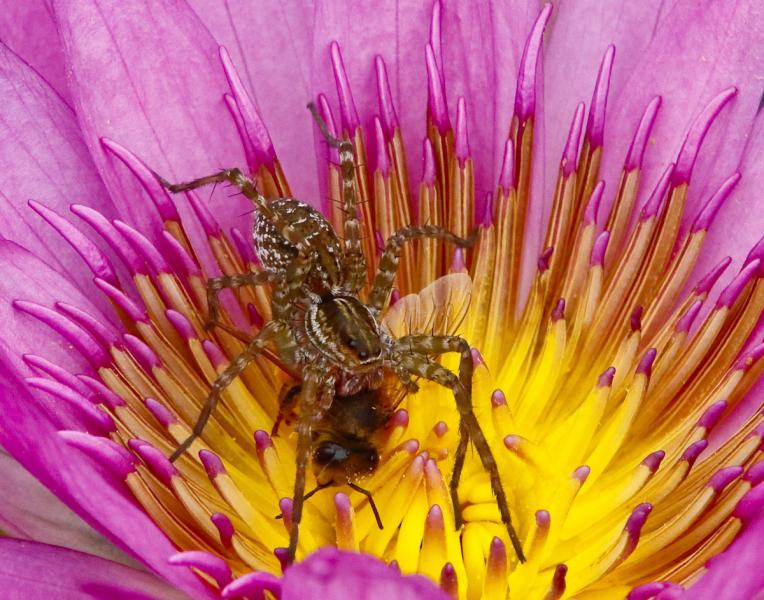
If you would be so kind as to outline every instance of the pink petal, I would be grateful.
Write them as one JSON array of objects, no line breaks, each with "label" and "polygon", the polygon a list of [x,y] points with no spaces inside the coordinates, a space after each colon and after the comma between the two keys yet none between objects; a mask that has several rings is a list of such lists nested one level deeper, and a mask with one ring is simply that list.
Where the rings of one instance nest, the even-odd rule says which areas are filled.
[{"label": "pink petal", "polygon": [[[762,237],[764,230],[764,199],[761,192],[764,187],[764,171],[761,166],[764,162],[764,113],[760,113],[755,120],[738,167],[742,175],[740,182],[730,197],[722,207],[708,234],[705,250],[696,269],[696,273],[707,271],[726,254],[736,259],[736,265],[741,265],[741,260]],[[732,277],[731,272],[723,282]]]},{"label": "pink petal", "polygon": [[180,600],[188,596],[148,573],[131,568],[97,557],[67,549],[29,541],[0,538],[0,586],[3,591],[3,598],[10,600],[39,600],[53,598],[60,600],[79,600],[83,598],[127,600]]},{"label": "pink petal", "polygon": [[190,4],[218,42],[228,50],[243,81],[268,129],[294,195],[299,198],[317,205],[319,194],[315,153],[309,147],[313,133],[313,125],[305,104],[311,99],[311,45],[313,37],[313,12],[312,2],[285,3],[266,0],[255,3],[244,0],[188,0]]},{"label": "pink petal", "polygon": [[[67,67],[71,72],[70,86],[73,103],[95,163],[102,171],[106,185],[119,204],[124,220],[145,233],[159,235],[158,214],[125,165],[101,146],[101,138],[105,137],[123,146],[167,179],[178,181],[210,174],[224,167],[244,166],[242,146],[223,99],[228,87],[220,63],[217,44],[191,9],[183,2],[134,2],[61,0],[55,3],[56,15]],[[250,209],[246,200],[221,189],[209,200],[212,211],[226,230]],[[177,201],[182,216],[191,213],[182,197]],[[206,201],[211,192],[205,192],[201,196]]]},{"label": "pink petal", "polygon": [[[716,217],[695,273],[699,277],[725,256],[731,255],[738,264],[761,235],[763,223],[760,205],[761,124],[755,125],[754,119],[762,91],[760,53],[750,50],[764,45],[764,33],[758,25],[762,17],[762,5],[754,1],[727,3],[680,1],[670,6],[650,1],[633,3],[605,3],[586,1],[563,4],[550,39],[547,88],[548,148],[561,147],[564,133],[557,133],[566,113],[580,99],[589,100],[599,58],[608,43],[615,43],[617,50],[609,98],[602,172],[609,182],[616,181],[634,129],[646,104],[658,93],[663,99],[647,148],[642,189],[648,190],[666,162],[675,159],[692,120],[715,95],[732,85],[738,86],[737,96],[721,110],[702,146],[691,181],[686,222],[690,222],[712,191],[738,170],[743,174],[741,182]],[[547,183],[556,176],[556,165],[547,162]],[[727,283],[737,270],[730,269],[720,284]],[[613,197],[606,195],[606,205]]]},{"label": "pink petal", "polygon": [[[732,85],[738,87],[738,95],[720,114],[705,140],[696,165],[689,196],[690,217],[713,190],[735,171],[745,147],[762,92],[761,77],[763,63],[759,53],[751,50],[764,46],[764,30],[760,27],[764,14],[764,7],[756,0],[721,2],[682,0],[670,5],[655,1],[621,3],[587,0],[562,5],[550,42],[547,80],[548,146],[553,156],[563,147],[564,127],[577,101],[589,101],[598,63],[608,44],[613,42],[617,49],[605,128],[605,151],[602,173],[608,182],[616,182],[634,130],[645,107],[656,93],[663,98],[645,159],[645,189],[649,189],[667,163],[674,159],[692,120],[715,95]],[[735,219],[730,209],[723,209],[718,220]],[[554,176],[555,164],[548,162],[547,181]],[[736,255],[744,254],[749,249],[741,245]]]},{"label": "pink petal", "polygon": [[[477,198],[483,198],[485,192],[494,189],[501,163],[501,155],[510,123],[518,65],[525,40],[539,8],[531,2],[499,2],[479,9],[467,3],[449,3],[441,8],[441,36],[435,35],[434,54],[445,78],[448,106],[452,120],[456,114],[456,98],[463,95],[466,99],[467,128],[476,165]],[[380,55],[387,66],[392,100],[408,147],[414,148],[425,136],[424,110],[427,105],[427,75],[425,65],[425,45],[430,39],[432,8],[431,3],[402,3],[394,8],[380,10],[378,5],[348,2],[320,2],[317,7],[313,58],[314,92],[326,92],[331,99],[336,97],[329,47],[331,41],[338,41],[361,125],[373,132],[373,117],[380,112],[374,63],[375,56]],[[421,156],[409,153],[412,185],[417,186],[422,174]],[[376,156],[373,147],[368,156]]]},{"label": "pink petal", "polygon": [[671,7],[661,18],[653,38],[643,54],[645,60],[638,64],[621,91],[614,90],[612,113],[618,124],[611,128],[611,140],[615,141],[627,134],[626,123],[629,116],[642,108],[654,93],[662,95],[663,101],[653,133],[655,151],[646,154],[646,173],[655,172],[673,158],[689,123],[716,94],[730,86],[738,87],[738,95],[719,117],[705,141],[695,168],[696,178],[690,188],[690,206],[696,205],[735,170],[742,154],[761,96],[762,89],[760,81],[762,62],[750,48],[760,48],[764,42],[764,30],[758,25],[764,17],[764,7],[755,0],[732,3],[702,2],[685,0]]},{"label": "pink petal", "polygon": [[0,104],[4,107],[0,116],[0,161],[4,167],[0,171],[0,205],[3,215],[3,237],[17,241],[32,250],[83,287],[92,277],[83,266],[82,261],[54,230],[27,206],[28,199],[38,200],[61,214],[67,214],[69,203],[85,199],[93,206],[113,217],[114,209],[83,141],[74,114],[55,92],[31,68],[4,46],[0,45]]},{"label": "pink petal", "polygon": [[[617,48],[610,84],[611,95],[605,128],[606,132],[614,126],[611,113],[614,109],[613,94],[622,89],[649,42],[660,14],[661,0],[646,0],[638,2],[603,2],[599,0],[581,0],[575,2],[561,3],[551,28],[548,47],[545,58],[546,145],[549,153],[546,168],[547,185],[553,185],[558,169],[557,157],[561,154],[571,117],[577,104],[582,101],[589,107],[599,65],[608,46],[612,44]],[[620,169],[630,139],[626,139],[622,149],[620,144],[614,156],[618,161],[613,167]],[[607,171],[607,185],[615,185],[618,171]],[[631,115],[628,125],[635,127],[641,114]]]},{"label": "pink petal", "polygon": [[742,531],[728,549],[711,559],[707,565],[707,572],[680,597],[687,600],[736,600],[740,598],[758,598],[764,588],[764,571],[761,567],[764,550],[764,514],[761,501],[764,496],[764,484],[759,484],[748,493],[738,506],[739,510],[748,501],[755,501],[756,509]]},{"label": "pink petal", "polygon": [[135,562],[95,531],[67,507],[18,463],[5,452],[0,449],[0,479],[3,483],[3,492],[0,496],[0,529],[8,535],[33,541],[69,548],[132,566]]},{"label": "pink petal", "polygon": [[26,0],[22,2],[5,2],[0,17],[0,38],[5,45],[42,76],[65,101],[68,97],[68,85],[66,80],[63,56],[58,39],[58,34],[49,4],[44,0]]},{"label": "pink petal", "polygon": [[382,561],[369,555],[341,551],[333,547],[325,547],[313,553],[305,560],[287,570],[283,582],[281,600],[344,600],[350,598],[361,600],[388,600],[392,598],[403,600],[448,600],[449,596],[429,580],[422,576],[416,575],[403,576]]},{"label": "pink petal", "polygon": [[[466,97],[467,128],[476,168],[476,198],[483,200],[486,193],[494,191],[497,180],[514,107],[515,89],[520,60],[527,37],[538,15],[540,6],[532,2],[511,1],[507,2],[489,3],[479,8],[469,3],[445,3],[443,7],[442,25],[443,49],[442,64],[451,115],[456,115],[456,99],[461,96]],[[415,105],[410,107],[422,125],[422,109]],[[403,96],[401,102],[409,104],[408,98]],[[422,40],[417,44],[420,56]],[[406,61],[404,54],[398,60]]]},{"label": "pink petal", "polygon": [[[85,357],[77,352],[73,352],[71,345],[38,320],[14,307],[14,301],[31,301],[50,310],[58,300],[81,308],[98,319],[103,325],[109,325],[111,319],[93,303],[92,284],[88,286],[90,297],[84,292],[79,290],[67,277],[19,246],[6,240],[0,242],[0,321],[5,324],[0,333],[0,339],[5,342],[7,352],[13,352],[15,366],[20,363],[20,357],[28,353],[40,355],[59,365],[77,373],[92,370]],[[19,373],[30,374],[26,367],[19,367]]]},{"label": "pink petal", "polygon": [[171,567],[166,560],[177,551],[162,532],[135,502],[133,496],[122,481],[123,472],[110,472],[98,466],[81,451],[68,444],[57,432],[61,429],[84,430],[85,424],[80,415],[42,392],[32,392],[22,379],[31,373],[20,357],[29,351],[42,356],[74,373],[90,372],[84,359],[46,326],[13,308],[11,302],[18,298],[31,299],[43,306],[52,306],[55,300],[62,300],[98,316],[98,311],[72,284],[30,253],[8,241],[0,241],[0,321],[5,324],[0,336],[0,413],[0,445],[80,517],[117,546],[178,586],[205,598],[205,588],[193,574]]}]

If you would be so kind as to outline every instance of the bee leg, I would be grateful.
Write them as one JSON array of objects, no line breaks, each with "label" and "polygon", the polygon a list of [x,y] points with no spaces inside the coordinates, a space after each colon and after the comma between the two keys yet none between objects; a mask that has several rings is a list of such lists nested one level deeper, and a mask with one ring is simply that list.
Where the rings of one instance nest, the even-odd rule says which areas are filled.
[{"label": "bee leg", "polygon": [[[308,492],[302,497],[303,503],[310,499],[314,495],[318,492],[324,489],[333,485],[332,482],[327,482],[329,483],[319,484],[312,490]],[[279,513],[274,519],[283,519],[283,513]]]},{"label": "bee leg", "polygon": [[219,400],[221,394],[239,375],[256,356],[260,354],[274,334],[283,324],[272,320],[264,327],[256,337],[251,340],[247,346],[226,368],[214,381],[204,406],[189,436],[177,447],[170,457],[172,463],[179,458],[202,433]]},{"label": "bee leg", "polygon": [[352,143],[346,139],[339,139],[333,136],[313,103],[309,103],[308,107],[321,133],[328,145],[337,149],[340,161],[340,168],[343,184],[343,211],[345,215],[343,230],[345,256],[343,277],[346,286],[354,292],[358,292],[365,284],[366,276],[366,263],[361,243],[360,224],[357,214],[356,173],[356,165]]},{"label": "bee leg", "polygon": [[[474,366],[469,344],[463,338],[456,336],[411,335],[398,339],[396,346],[408,349],[409,354],[401,353],[402,366],[411,373],[452,389],[460,416],[460,444],[457,450],[457,460],[450,488],[452,499],[457,497],[458,481],[463,466],[467,440],[471,440],[477,451],[484,468],[490,475],[491,486],[503,521],[506,525],[510,540],[520,561],[524,562],[525,558],[519,538],[512,524],[507,500],[495,458],[474,412],[472,401],[472,377]],[[461,356],[458,377],[440,364],[430,361],[427,357],[448,352],[458,352]],[[456,498],[454,509],[456,515],[458,502]]]},{"label": "bee leg", "polygon": [[384,529],[381,517],[371,492],[352,482],[348,481],[347,484],[350,488],[364,495],[368,499],[370,507],[374,515],[377,525],[380,530]]},{"label": "bee leg", "polygon": [[279,403],[279,412],[271,431],[271,436],[275,438],[278,434],[278,430],[280,425],[288,415],[290,415],[297,404],[302,386],[298,384],[285,383],[280,389],[278,401]]},{"label": "bee leg", "polygon": [[378,267],[369,296],[368,305],[374,309],[381,310],[389,296],[398,267],[403,246],[405,242],[421,239],[438,239],[449,242],[460,247],[469,247],[474,244],[476,235],[472,235],[468,238],[462,238],[441,227],[429,225],[411,226],[400,229],[394,233],[387,239],[383,253],[379,260]]},{"label": "bee leg", "polygon": [[307,466],[310,458],[311,442],[311,433],[314,425],[321,417],[320,399],[328,393],[333,393],[334,381],[326,378],[327,365],[320,361],[307,367],[301,386],[299,401],[299,416],[295,430],[298,434],[296,453],[296,469],[293,499],[292,519],[286,561],[291,564],[295,558],[299,535],[299,528],[302,517],[306,482]]}]

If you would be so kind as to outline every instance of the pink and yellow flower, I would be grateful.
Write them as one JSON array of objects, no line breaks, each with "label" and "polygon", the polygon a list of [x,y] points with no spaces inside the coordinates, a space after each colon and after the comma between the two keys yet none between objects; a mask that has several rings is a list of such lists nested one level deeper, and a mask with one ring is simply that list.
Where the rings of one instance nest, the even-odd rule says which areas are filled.
[{"label": "pink and yellow flower", "polygon": [[[63,502],[52,501],[7,459],[0,469],[7,492],[0,499],[0,578],[12,597],[285,597],[612,598],[743,598],[761,593],[762,526],[761,400],[764,225],[761,207],[763,135],[760,107],[764,69],[763,9],[755,2],[577,2],[553,6],[518,1],[478,7],[464,3],[363,8],[325,1],[310,7],[204,1],[130,2],[56,1],[6,9],[0,29],[2,120],[0,190],[6,216],[0,244],[1,446]],[[396,334],[440,328],[456,329],[475,349],[474,405],[500,465],[527,563],[518,563],[477,456],[469,456],[460,491],[465,524],[457,532],[447,488],[459,429],[453,400],[445,390],[427,384],[394,416],[380,469],[363,483],[372,491],[386,527],[377,530],[367,498],[348,489],[323,490],[307,504],[296,565],[282,572],[294,468],[294,438],[270,436],[285,375],[263,358],[230,387],[202,438],[174,465],[165,458],[187,436],[215,377],[243,347],[233,336],[204,329],[206,278],[259,267],[250,243],[251,211],[245,200],[221,189],[170,197],[153,178],[152,170],[178,182],[231,166],[248,167],[266,197],[292,196],[320,205],[336,225],[341,220],[339,171],[303,106],[314,97],[332,130],[355,142],[366,253],[373,267],[379,241],[411,221],[441,224],[464,236],[478,226],[479,244],[467,254],[430,241],[406,251],[385,323]],[[225,298],[227,322],[255,332],[270,318],[268,292],[245,290]],[[69,535],[43,524],[51,518],[72,528]]]}]

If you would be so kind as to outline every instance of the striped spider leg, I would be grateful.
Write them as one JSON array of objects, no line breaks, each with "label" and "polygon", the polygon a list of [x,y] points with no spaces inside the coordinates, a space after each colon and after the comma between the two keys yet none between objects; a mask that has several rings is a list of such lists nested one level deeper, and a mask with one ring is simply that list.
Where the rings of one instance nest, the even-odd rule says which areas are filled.
[{"label": "striped spider leg", "polygon": [[[409,374],[427,379],[452,390],[460,417],[460,441],[456,452],[454,468],[449,487],[455,515],[456,527],[460,528],[462,524],[461,507],[458,495],[458,487],[469,442],[473,442],[483,466],[490,476],[491,489],[496,497],[502,520],[507,528],[510,540],[521,563],[525,559],[521,543],[512,524],[506,495],[502,485],[498,467],[484,433],[475,415],[472,403],[472,378],[474,366],[470,347],[465,339],[457,336],[425,335],[410,335],[397,339],[396,346],[400,354],[400,363]],[[440,355],[449,352],[458,352],[460,356],[459,373],[458,377],[448,369],[430,360],[429,356]]]}]

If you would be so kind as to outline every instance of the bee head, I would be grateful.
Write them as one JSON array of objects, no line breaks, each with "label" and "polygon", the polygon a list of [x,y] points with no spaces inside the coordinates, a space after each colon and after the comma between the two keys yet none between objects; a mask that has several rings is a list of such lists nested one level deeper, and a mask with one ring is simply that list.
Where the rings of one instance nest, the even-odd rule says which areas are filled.
[{"label": "bee head", "polygon": [[373,472],[379,463],[379,453],[372,445],[361,440],[351,442],[327,439],[320,442],[315,448],[313,454],[313,466],[316,477],[319,484],[333,483],[339,485],[353,480],[359,476]]}]

